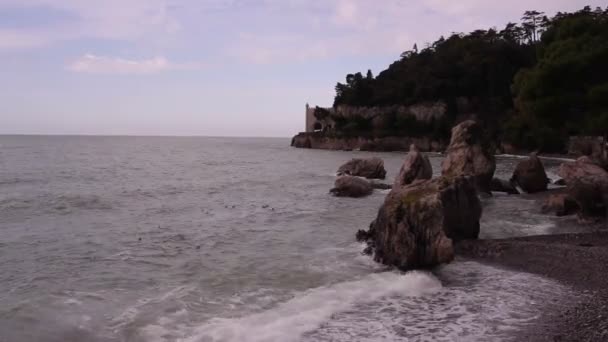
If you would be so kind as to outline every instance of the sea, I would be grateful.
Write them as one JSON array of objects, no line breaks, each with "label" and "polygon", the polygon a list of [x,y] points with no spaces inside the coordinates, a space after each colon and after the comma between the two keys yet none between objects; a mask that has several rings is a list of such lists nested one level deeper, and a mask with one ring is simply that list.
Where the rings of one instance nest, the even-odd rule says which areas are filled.
[{"label": "sea", "polygon": [[[406,154],[310,150],[291,148],[289,138],[136,137],[101,136],[0,136],[0,342],[141,341],[160,342],[271,341],[508,341],[535,322],[550,306],[559,306],[572,290],[551,280],[462,259],[430,271],[401,272],[378,264],[362,253],[364,246],[355,241],[355,233],[372,222],[388,191],[377,191],[370,197],[358,199],[336,198],[329,195],[338,166],[352,158],[376,156],[383,158],[391,184]],[[585,231],[573,218],[559,218],[541,214],[537,202],[525,196],[497,195],[483,199],[482,239]],[[508,179],[519,158],[512,156],[498,156],[497,176]],[[562,159],[543,159],[551,179]],[[429,155],[436,174],[440,173],[441,154]]]}]

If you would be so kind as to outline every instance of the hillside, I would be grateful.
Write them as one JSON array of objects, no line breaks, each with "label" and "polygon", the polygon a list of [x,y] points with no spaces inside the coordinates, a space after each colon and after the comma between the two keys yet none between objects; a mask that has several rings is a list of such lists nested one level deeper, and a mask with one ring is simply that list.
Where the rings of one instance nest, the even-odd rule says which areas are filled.
[{"label": "hillside", "polygon": [[[497,144],[506,143],[520,149],[550,152],[563,152],[569,135],[603,135],[608,133],[608,10],[586,8],[573,13],[559,13],[551,19],[537,11],[527,11],[519,24],[511,23],[501,30],[491,29],[443,37],[421,49],[415,46],[374,78],[370,70],[364,75],[360,72],[347,75],[345,82],[336,84],[336,94],[332,110],[317,109],[315,113],[317,120],[327,123],[322,135],[330,137],[348,136],[399,137],[425,136],[441,142],[449,139],[449,128],[466,118],[474,118],[484,126],[488,139]],[[441,107],[443,111],[427,120],[421,120],[408,109],[421,106]],[[353,114],[367,112],[360,108],[370,108],[375,115]]]}]

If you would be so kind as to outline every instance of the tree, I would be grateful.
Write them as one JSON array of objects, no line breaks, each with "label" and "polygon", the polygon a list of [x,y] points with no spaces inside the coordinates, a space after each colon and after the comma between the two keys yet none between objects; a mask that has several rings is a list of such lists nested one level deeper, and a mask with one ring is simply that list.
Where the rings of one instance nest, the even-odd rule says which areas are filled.
[{"label": "tree", "polygon": [[541,28],[542,18],[544,17],[544,13],[533,10],[531,11],[526,11],[522,18],[522,24],[526,33],[527,37],[531,43],[536,43],[539,39]]}]

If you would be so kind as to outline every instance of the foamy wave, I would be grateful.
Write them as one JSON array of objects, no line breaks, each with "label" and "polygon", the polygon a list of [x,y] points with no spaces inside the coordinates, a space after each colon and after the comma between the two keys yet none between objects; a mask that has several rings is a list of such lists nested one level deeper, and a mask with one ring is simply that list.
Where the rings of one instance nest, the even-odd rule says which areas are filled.
[{"label": "foamy wave", "polygon": [[340,283],[327,287],[321,287],[304,292],[270,310],[239,318],[217,318],[196,329],[192,336],[181,341],[188,342],[210,341],[217,342],[221,341],[280,342],[297,341],[306,333],[317,329],[334,315],[338,313],[347,311],[358,305],[374,302],[382,298],[395,295],[408,296],[419,296],[439,291],[442,285],[432,274],[421,272],[412,272],[405,274],[401,274],[393,272],[384,273],[372,274],[355,281]]},{"label": "foamy wave", "polygon": [[444,342],[459,341],[507,341],[512,339],[516,331],[528,325],[552,305],[565,305],[574,298],[568,289],[555,282],[533,275],[502,270],[472,262],[458,262],[440,268],[437,272],[444,285],[441,290],[431,296],[406,298],[392,297],[383,299],[367,305],[359,305],[353,310],[333,315],[330,320],[312,333],[304,335],[303,341],[367,341],[372,342],[387,341],[440,341]]}]

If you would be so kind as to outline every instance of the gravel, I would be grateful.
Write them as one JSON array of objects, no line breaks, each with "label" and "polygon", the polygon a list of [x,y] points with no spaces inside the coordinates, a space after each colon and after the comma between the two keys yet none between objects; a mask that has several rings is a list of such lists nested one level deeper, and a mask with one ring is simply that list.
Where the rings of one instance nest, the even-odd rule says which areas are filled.
[{"label": "gravel", "polygon": [[601,230],[592,233],[539,236],[498,240],[463,241],[457,244],[456,251],[458,256],[518,271],[532,273],[554,279],[570,287],[579,294],[578,300],[566,303],[565,307],[544,313],[540,319],[514,340],[522,341],[608,341],[608,231]]}]

